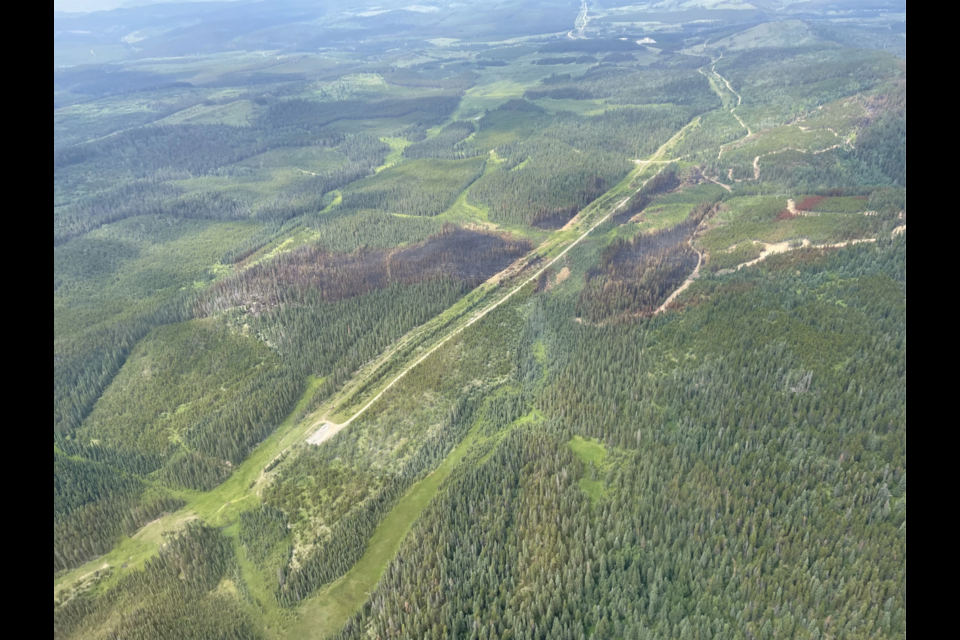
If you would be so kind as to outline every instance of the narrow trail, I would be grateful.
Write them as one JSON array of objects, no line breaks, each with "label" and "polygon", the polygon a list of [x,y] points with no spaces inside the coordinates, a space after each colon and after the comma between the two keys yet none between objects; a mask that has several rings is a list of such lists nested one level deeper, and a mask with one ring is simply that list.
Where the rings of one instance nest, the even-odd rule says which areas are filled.
[{"label": "narrow trail", "polygon": [[[811,151],[797,148],[789,147],[781,149],[757,156],[754,160],[753,166],[754,170],[754,180],[758,181],[761,175],[760,160],[766,157],[791,151],[801,153],[813,155],[820,155],[836,149],[843,148],[848,145],[845,143],[841,143],[827,148],[816,151]],[[721,155],[725,148],[738,143],[734,142],[721,148]]]},{"label": "narrow trail", "polygon": [[671,304],[695,282],[699,278],[702,265],[703,265],[703,253],[695,248],[691,239],[690,246],[698,255],[698,264],[691,276],[673,293],[668,298],[657,310],[654,315],[659,315],[667,311]]},{"label": "narrow trail", "polygon": [[[737,104],[728,112],[735,117],[742,128],[747,131],[747,135],[743,138],[734,142],[721,146],[718,152],[718,160],[722,159],[722,155],[727,148],[749,138],[755,134],[746,123],[735,111],[742,105],[743,99],[741,95],[734,90],[730,82],[716,71],[716,65],[722,57],[722,53],[720,59],[714,60],[710,71],[715,77],[723,82],[729,92],[737,98]],[[698,70],[701,74],[710,79],[710,77],[702,68]],[[714,89],[720,96],[722,100],[724,96],[719,89]]]},{"label": "narrow trail", "polygon": [[734,112],[742,105],[743,100],[741,95],[734,90],[730,82],[716,71],[716,61],[711,69],[713,74],[724,82],[727,88],[737,99],[737,105],[729,112],[736,118],[743,128],[747,130],[748,134],[748,137],[753,135],[753,133],[749,126],[745,123],[739,115]]},{"label": "narrow trail", "polygon": [[[634,160],[634,162],[641,170],[652,164],[669,164],[674,162],[677,160]],[[567,231],[575,227],[580,221],[582,212],[579,212],[565,225],[559,231]],[[513,265],[504,272],[505,274],[513,269]]]},{"label": "narrow trail", "polygon": [[[735,142],[726,144],[721,146],[718,153],[718,160],[722,159],[723,153],[726,147],[730,146],[753,135],[750,130],[738,115],[734,112],[736,108],[735,106],[730,112],[738,121],[741,125],[749,133],[746,137]],[[702,68],[697,70],[712,83],[711,85],[722,101],[724,97],[722,91],[718,89],[709,75]],[[721,76],[714,71],[711,72],[717,77],[723,79]],[[733,94],[738,96],[738,107],[741,99],[737,93]]]}]

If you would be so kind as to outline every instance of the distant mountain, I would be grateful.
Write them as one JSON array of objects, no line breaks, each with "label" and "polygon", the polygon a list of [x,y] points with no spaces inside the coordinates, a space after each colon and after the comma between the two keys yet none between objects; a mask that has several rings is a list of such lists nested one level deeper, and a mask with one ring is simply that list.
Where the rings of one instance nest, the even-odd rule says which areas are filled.
[{"label": "distant mountain", "polygon": [[54,0],[55,17],[72,14],[108,11],[119,9],[128,9],[139,8],[161,4],[194,4],[230,2],[246,0]]}]

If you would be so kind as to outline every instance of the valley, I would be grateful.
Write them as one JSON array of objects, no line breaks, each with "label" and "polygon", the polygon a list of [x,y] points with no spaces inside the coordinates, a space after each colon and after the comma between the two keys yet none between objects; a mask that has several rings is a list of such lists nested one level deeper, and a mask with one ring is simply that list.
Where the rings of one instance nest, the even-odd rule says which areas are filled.
[{"label": "valley", "polygon": [[[260,3],[238,3],[232,24],[204,45],[187,31],[141,31],[124,59],[55,70],[55,639],[231,637],[243,640],[406,638],[905,638],[905,422],[906,68],[874,26],[792,14],[789,6],[628,8],[599,3],[530,2],[487,7],[372,5],[313,15],[293,3],[268,19]],[[95,41],[115,16],[105,13],[70,18]]]}]

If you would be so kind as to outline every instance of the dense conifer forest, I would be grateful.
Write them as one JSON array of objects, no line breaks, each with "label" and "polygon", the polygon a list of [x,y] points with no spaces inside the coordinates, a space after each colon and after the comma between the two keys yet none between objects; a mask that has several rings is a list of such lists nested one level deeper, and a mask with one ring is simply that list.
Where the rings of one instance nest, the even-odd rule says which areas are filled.
[{"label": "dense conifer forest", "polygon": [[906,27],[892,4],[853,2],[841,21],[820,6],[759,2],[737,11],[710,3],[663,2],[655,7],[561,0],[511,0],[491,6],[276,2],[151,7],[55,16],[54,133],[54,636],[56,640],[516,639],[521,640],[900,640],[906,637]]}]

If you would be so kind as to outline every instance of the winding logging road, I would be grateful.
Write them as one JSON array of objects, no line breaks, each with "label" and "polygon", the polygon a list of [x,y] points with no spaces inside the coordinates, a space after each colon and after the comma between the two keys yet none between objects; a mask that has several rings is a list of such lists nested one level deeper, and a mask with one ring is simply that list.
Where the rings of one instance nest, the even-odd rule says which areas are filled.
[{"label": "winding logging road", "polygon": [[585,37],[584,32],[590,21],[590,19],[588,14],[589,8],[586,0],[582,0],[581,10],[575,22],[575,29],[567,34],[570,39],[584,39]]},{"label": "winding logging road", "polygon": [[691,239],[690,246],[698,255],[698,264],[694,271],[691,275],[676,291],[672,293],[662,305],[656,310],[655,315],[661,314],[667,311],[671,304],[699,278],[701,268],[703,264],[703,253],[695,248]]}]

